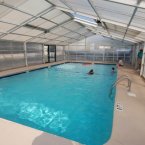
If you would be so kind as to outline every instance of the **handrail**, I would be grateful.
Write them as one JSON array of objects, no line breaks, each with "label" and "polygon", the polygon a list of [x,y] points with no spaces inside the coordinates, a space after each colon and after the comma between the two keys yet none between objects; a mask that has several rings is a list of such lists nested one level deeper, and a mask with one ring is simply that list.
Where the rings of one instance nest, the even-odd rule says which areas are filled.
[{"label": "handrail", "polygon": [[114,87],[121,81],[126,80],[124,79],[128,80],[128,91],[132,90],[131,89],[131,85],[132,81],[131,82],[130,78],[125,76],[126,77],[122,77],[118,79],[117,80],[113,85],[112,87]]},{"label": "handrail", "polygon": [[126,80],[124,79],[128,80],[128,90],[130,93],[131,89],[131,84],[132,82],[130,78],[126,75],[123,75],[119,77],[113,84],[110,91],[109,96],[110,97],[112,93],[113,88],[121,81]]}]

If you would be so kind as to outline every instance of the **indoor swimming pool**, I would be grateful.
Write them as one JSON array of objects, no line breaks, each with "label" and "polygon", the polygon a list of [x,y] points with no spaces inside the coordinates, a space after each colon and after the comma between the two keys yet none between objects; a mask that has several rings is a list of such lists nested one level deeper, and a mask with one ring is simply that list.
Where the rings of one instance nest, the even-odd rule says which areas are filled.
[{"label": "indoor swimming pool", "polygon": [[[110,90],[112,85],[116,79],[118,73],[112,73],[112,67],[116,67],[115,65],[111,65],[95,64],[94,65],[77,63],[68,63],[46,68],[21,74],[3,78],[0,79],[0,117],[21,124],[37,129],[66,138],[72,140],[76,141],[82,144],[89,145],[102,145],[107,142],[111,135],[112,130],[113,118],[114,105],[115,97],[115,88],[113,91],[112,96],[109,96]],[[94,69],[94,75],[88,75],[87,73],[90,69]]]}]

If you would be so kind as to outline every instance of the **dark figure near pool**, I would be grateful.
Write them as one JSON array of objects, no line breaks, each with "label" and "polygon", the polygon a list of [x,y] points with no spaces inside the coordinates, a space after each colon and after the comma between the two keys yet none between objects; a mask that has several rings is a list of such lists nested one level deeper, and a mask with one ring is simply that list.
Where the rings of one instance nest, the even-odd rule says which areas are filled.
[{"label": "dark figure near pool", "polygon": [[88,75],[93,75],[94,74],[94,70],[92,68],[88,73]]},{"label": "dark figure near pool", "polygon": [[112,68],[112,73],[116,72],[115,71],[115,68],[113,66]]}]

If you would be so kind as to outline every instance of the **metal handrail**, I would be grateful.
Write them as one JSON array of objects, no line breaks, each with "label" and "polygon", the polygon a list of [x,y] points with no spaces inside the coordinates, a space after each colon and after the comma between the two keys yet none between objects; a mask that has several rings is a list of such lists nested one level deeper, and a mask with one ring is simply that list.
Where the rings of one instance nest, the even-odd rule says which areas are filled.
[{"label": "metal handrail", "polygon": [[128,80],[128,91],[132,90],[131,89],[131,84],[132,82],[130,78],[125,76],[126,77],[122,77],[118,79],[117,80],[113,85],[112,87],[115,87],[119,82],[124,80]]},{"label": "metal handrail", "polygon": [[132,82],[130,78],[126,75],[123,75],[119,77],[113,84],[110,91],[109,96],[110,97],[112,93],[113,88],[121,81],[126,80],[124,79],[128,80],[128,90],[130,93],[131,89],[131,84]]}]

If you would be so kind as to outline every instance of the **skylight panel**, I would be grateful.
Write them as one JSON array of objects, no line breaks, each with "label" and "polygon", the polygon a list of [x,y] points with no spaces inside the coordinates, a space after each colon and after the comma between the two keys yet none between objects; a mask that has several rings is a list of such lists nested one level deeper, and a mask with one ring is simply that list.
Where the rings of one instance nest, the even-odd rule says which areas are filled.
[{"label": "skylight panel", "polygon": [[87,25],[95,27],[97,27],[97,24],[94,19],[84,16],[77,14],[72,14],[74,17],[74,21]]}]

